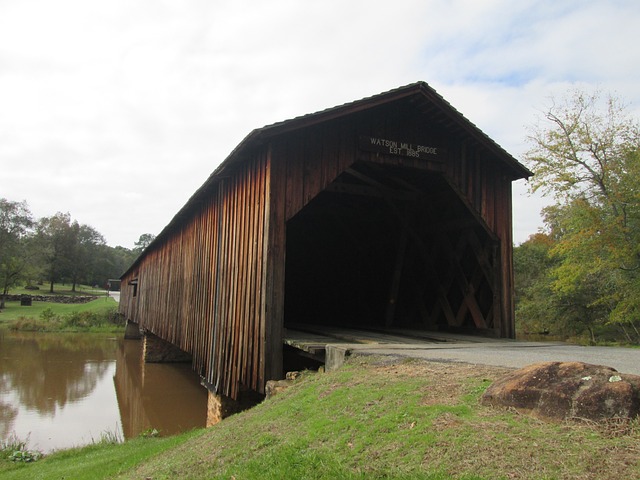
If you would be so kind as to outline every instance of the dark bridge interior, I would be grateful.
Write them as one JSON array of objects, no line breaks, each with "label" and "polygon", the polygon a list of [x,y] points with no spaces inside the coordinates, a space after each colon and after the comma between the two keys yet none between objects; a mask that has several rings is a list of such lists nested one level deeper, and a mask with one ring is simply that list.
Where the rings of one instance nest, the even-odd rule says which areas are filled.
[{"label": "dark bridge interior", "polygon": [[491,329],[494,315],[494,280],[497,250],[488,233],[453,189],[440,174],[359,162],[348,170],[287,223],[285,328],[300,324],[328,325],[365,329],[398,328],[428,330],[475,331]]}]

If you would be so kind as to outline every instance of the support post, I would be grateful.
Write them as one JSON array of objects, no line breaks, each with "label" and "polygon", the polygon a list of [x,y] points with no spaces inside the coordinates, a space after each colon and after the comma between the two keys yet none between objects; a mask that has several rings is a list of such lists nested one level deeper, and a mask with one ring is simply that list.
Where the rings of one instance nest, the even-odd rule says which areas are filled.
[{"label": "support post", "polygon": [[127,320],[124,337],[126,339],[131,339],[138,340],[142,338],[142,334],[139,327],[139,324],[135,323],[130,320]]},{"label": "support post", "polygon": [[395,265],[392,277],[388,302],[385,317],[385,327],[391,327],[393,323],[395,315],[402,272],[404,264],[408,238],[408,234],[409,226],[408,219],[405,215],[402,220],[403,224],[398,243],[398,247],[396,255]]}]

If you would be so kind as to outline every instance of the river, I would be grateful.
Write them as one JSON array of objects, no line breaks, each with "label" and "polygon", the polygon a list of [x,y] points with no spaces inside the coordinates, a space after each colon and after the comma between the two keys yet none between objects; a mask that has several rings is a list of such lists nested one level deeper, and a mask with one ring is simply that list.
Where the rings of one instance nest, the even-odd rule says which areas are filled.
[{"label": "river", "polygon": [[44,452],[86,444],[100,440],[103,435],[129,439],[155,428],[162,435],[170,435],[206,425],[207,390],[200,385],[198,377],[188,364],[145,364],[141,360],[142,341],[138,340],[125,340],[121,337],[86,334],[17,333],[0,329],[0,438],[5,442],[13,436],[28,441],[28,447]]}]

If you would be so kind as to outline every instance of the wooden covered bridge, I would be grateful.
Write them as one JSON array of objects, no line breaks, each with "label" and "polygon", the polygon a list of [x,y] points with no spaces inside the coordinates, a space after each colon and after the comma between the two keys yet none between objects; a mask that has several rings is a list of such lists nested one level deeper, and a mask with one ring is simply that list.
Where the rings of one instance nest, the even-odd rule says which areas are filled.
[{"label": "wooden covered bridge", "polygon": [[354,102],[253,130],[211,175],[122,277],[120,312],[139,330],[172,344],[190,355],[192,365],[212,394],[237,400],[243,391],[264,392],[266,380],[283,377],[283,345],[285,329],[306,324],[331,327],[344,326],[362,329],[402,329],[461,332],[509,338],[514,336],[511,185],[514,180],[532,175],[528,170],[457,111],[424,82],[420,82]]}]

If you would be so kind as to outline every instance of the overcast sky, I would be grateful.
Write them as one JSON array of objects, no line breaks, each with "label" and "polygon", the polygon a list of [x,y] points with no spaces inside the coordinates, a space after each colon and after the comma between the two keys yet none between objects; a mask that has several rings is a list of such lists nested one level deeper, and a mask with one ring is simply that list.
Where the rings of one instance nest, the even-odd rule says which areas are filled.
[{"label": "overcast sky", "polygon": [[[596,88],[622,96],[636,113],[640,104],[640,3],[636,0],[393,0],[220,0],[0,0],[0,197],[27,201],[36,218],[63,212],[103,233],[109,245],[132,247],[142,233],[158,234],[214,169],[252,129],[379,93],[423,79],[464,115],[518,159],[526,150],[526,126],[534,123],[552,95],[560,96],[573,85],[590,91]],[[541,199],[528,196],[525,181],[518,182],[514,188],[514,237],[518,244],[540,228]]]}]

